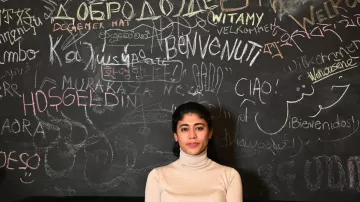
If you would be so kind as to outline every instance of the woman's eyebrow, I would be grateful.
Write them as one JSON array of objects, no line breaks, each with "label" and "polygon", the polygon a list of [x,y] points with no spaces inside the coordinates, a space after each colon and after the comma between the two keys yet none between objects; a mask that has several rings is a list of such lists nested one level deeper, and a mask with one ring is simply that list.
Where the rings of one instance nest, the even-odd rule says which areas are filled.
[{"label": "woman's eyebrow", "polygon": [[[194,126],[202,125],[206,125],[205,124],[201,123],[195,123]],[[189,124],[185,123],[183,125],[182,123],[179,127],[185,126],[189,126]]]},{"label": "woman's eyebrow", "polygon": [[186,126],[190,126],[188,124],[184,123],[185,124],[182,124],[178,127]]}]

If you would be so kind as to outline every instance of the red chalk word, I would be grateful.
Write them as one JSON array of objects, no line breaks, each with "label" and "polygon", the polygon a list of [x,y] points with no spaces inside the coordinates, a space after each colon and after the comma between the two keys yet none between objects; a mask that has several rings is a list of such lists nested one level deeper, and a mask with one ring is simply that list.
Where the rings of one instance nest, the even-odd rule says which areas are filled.
[{"label": "red chalk word", "polygon": [[128,107],[130,103],[136,108],[136,96],[134,96],[134,102],[129,95],[118,95],[110,92],[106,92],[98,96],[103,101],[95,101],[92,88],[89,92],[82,90],[78,90],[74,88],[68,88],[59,96],[54,93],[57,87],[53,87],[48,90],[47,94],[41,90],[36,91],[35,93],[31,92],[31,101],[25,101],[29,99],[23,94],[23,103],[24,115],[27,116],[27,109],[31,108],[34,116],[37,112],[41,113],[46,111],[50,107],[54,107],[58,113],[60,105],[67,107],[75,105],[78,107],[112,107],[120,105],[123,107]]},{"label": "red chalk word", "polygon": [[0,168],[4,167],[8,170],[16,170],[14,169],[21,170],[27,170],[25,169],[37,170],[40,165],[41,158],[40,157],[37,153],[31,155],[27,153],[21,153],[17,155],[16,151],[6,152],[0,151]]}]

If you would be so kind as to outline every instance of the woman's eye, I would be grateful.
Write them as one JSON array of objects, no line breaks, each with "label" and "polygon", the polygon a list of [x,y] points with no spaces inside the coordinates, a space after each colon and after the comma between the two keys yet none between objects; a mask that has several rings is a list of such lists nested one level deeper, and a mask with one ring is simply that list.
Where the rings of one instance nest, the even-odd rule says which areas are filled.
[{"label": "woman's eye", "polygon": [[201,131],[205,128],[202,127],[198,127],[197,129],[196,127],[196,130]]},{"label": "woman's eye", "polygon": [[188,131],[188,128],[181,128],[181,131],[184,132]]}]

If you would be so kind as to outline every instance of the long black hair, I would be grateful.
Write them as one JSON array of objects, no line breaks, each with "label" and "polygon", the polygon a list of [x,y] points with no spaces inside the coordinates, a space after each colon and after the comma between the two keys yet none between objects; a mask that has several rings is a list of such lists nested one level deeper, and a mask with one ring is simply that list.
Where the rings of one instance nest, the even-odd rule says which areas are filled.
[{"label": "long black hair", "polygon": [[[173,133],[177,133],[177,125],[180,120],[182,120],[185,114],[193,113],[197,114],[200,118],[204,119],[207,123],[209,131],[213,130],[213,122],[212,117],[210,112],[207,108],[200,104],[196,102],[186,102],[186,103],[179,105],[173,113],[172,116],[172,129]],[[211,138],[208,143],[208,148],[207,152],[209,158],[215,161],[217,161],[217,156],[215,150],[214,138]],[[177,157],[179,157],[180,153],[180,146],[178,142],[174,141],[172,152]]]}]

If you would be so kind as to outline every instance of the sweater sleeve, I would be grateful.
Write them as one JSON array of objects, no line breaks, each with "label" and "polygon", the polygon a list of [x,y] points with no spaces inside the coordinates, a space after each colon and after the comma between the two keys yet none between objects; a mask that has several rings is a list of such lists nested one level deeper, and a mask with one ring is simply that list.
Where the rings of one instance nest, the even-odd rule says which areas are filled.
[{"label": "sweater sleeve", "polygon": [[226,193],[226,201],[229,202],[243,202],[243,192],[241,179],[239,173],[234,169],[232,169],[232,179]]},{"label": "sweater sleeve", "polygon": [[145,190],[145,202],[159,202],[161,201],[160,196],[160,183],[157,171],[156,169],[153,169],[149,174],[147,178],[147,180]]}]

